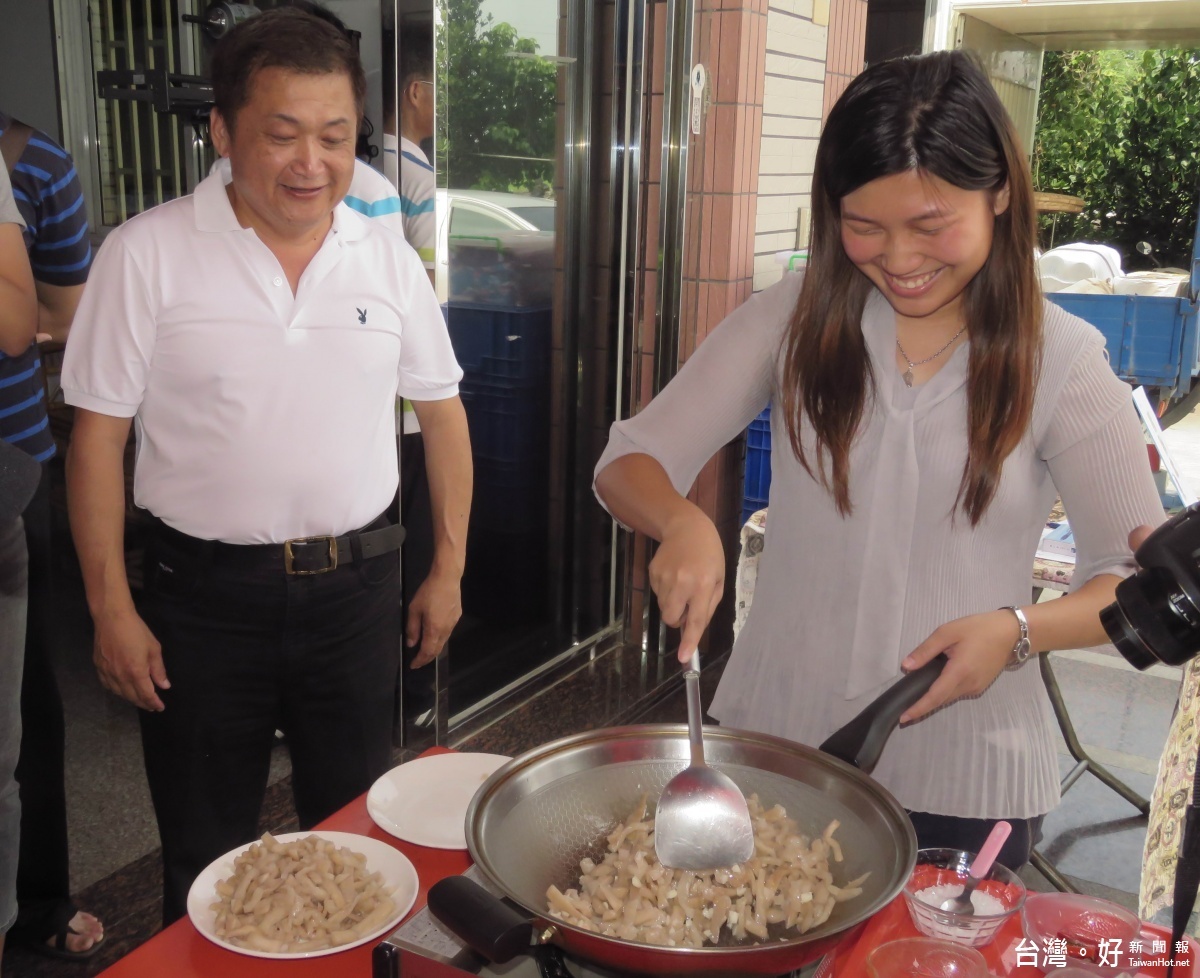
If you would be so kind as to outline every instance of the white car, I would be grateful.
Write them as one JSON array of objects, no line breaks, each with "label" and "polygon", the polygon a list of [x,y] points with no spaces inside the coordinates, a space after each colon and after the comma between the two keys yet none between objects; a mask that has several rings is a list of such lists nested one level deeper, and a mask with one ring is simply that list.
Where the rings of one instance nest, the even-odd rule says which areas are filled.
[{"label": "white car", "polygon": [[439,302],[445,303],[448,298],[450,237],[457,236],[486,238],[516,232],[538,232],[545,235],[552,246],[555,227],[555,200],[519,194],[472,190],[438,189],[436,195],[436,207],[438,232],[436,259],[436,288]]}]

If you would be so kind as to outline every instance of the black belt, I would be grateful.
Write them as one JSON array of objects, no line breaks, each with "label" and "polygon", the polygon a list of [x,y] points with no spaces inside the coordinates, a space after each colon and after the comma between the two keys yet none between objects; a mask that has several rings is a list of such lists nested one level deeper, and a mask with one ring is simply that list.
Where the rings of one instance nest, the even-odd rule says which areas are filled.
[{"label": "black belt", "polygon": [[193,537],[170,527],[158,518],[146,513],[156,534],[169,545],[215,564],[246,567],[278,566],[288,575],[314,575],[399,550],[405,538],[405,530],[402,525],[390,523],[386,516],[381,516],[361,529],[342,536],[323,536],[296,538],[277,544],[233,544]]}]

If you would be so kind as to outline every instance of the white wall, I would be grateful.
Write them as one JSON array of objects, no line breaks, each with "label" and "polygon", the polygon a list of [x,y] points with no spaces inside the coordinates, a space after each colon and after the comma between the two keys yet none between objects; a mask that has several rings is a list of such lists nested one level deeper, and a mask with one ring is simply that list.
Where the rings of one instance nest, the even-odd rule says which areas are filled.
[{"label": "white wall", "polygon": [[812,170],[821,123],[828,27],[813,23],[813,0],[770,0],[767,24],[762,138],[761,143],[755,245],[754,288],[757,292],[780,280],[783,270],[774,257],[777,252],[795,249],[800,208],[809,208]]}]

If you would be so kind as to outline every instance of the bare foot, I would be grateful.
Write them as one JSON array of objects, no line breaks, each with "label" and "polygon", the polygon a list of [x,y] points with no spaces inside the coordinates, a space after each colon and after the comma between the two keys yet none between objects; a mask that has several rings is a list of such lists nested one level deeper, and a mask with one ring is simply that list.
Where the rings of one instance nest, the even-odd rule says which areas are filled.
[{"label": "bare foot", "polygon": [[[68,924],[68,932],[65,939],[65,949],[74,953],[85,952],[101,941],[104,935],[103,924],[93,915],[83,911],[78,911]],[[47,945],[53,945],[54,937],[47,940]]]}]

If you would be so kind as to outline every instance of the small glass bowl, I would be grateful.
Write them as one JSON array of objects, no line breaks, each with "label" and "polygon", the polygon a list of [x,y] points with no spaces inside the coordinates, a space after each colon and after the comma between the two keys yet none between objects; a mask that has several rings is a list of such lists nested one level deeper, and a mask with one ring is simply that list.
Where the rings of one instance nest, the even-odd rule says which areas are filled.
[{"label": "small glass bowl", "polygon": [[979,952],[955,943],[929,938],[907,938],[886,943],[870,952],[866,962],[869,978],[988,978],[989,974],[985,960]]},{"label": "small glass bowl", "polygon": [[[1001,912],[967,915],[941,910],[938,905],[954,891],[931,903],[926,901],[930,888],[960,887],[966,884],[975,854],[955,849],[923,849],[918,852],[915,868],[904,888],[905,900],[914,925],[921,933],[931,937],[979,948],[990,943],[1004,924],[1022,909],[1026,896],[1026,888],[1019,878],[1004,866],[994,862],[990,871],[977,887],[976,892],[992,898],[1003,908]],[[980,901],[972,900],[977,909]]]},{"label": "small glass bowl", "polygon": [[[1051,940],[1066,941],[1066,965],[1083,973],[1108,978],[1122,974],[1129,968],[1130,941],[1140,938],[1142,924],[1135,914],[1113,902],[1080,894],[1062,893],[1036,893],[1030,895],[1022,909],[1022,922],[1025,935],[1041,949]],[[1049,971],[1058,976],[1058,967],[1050,967]]]}]

